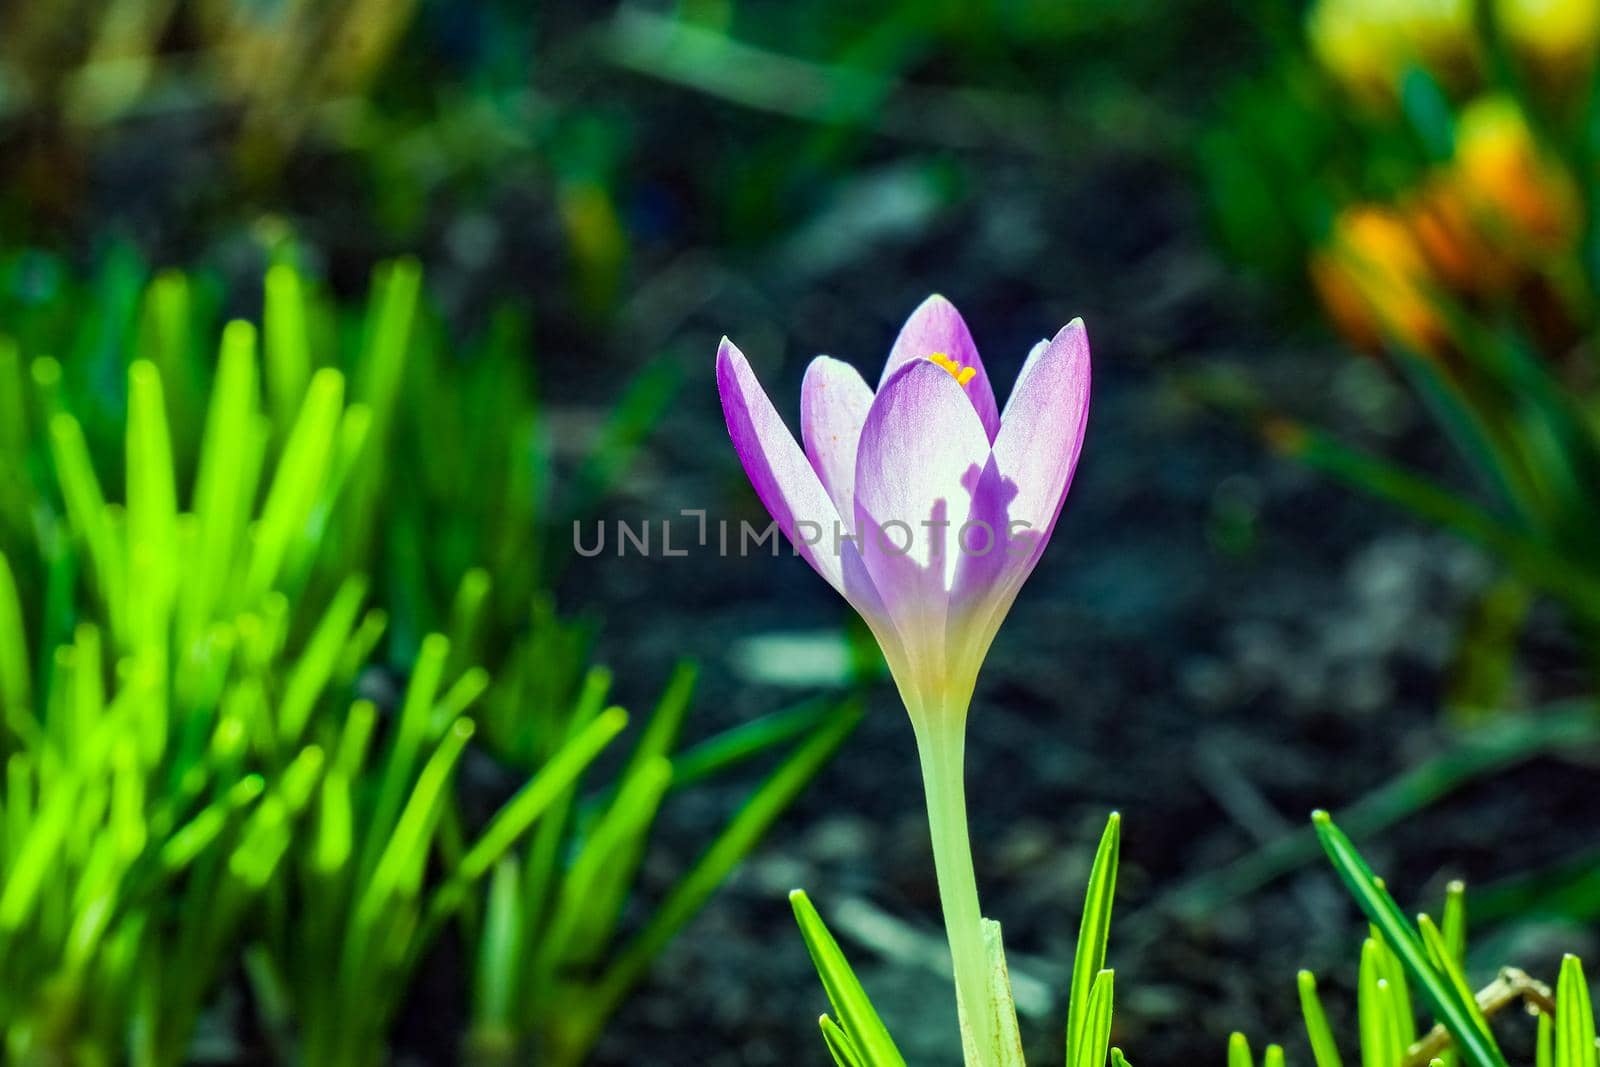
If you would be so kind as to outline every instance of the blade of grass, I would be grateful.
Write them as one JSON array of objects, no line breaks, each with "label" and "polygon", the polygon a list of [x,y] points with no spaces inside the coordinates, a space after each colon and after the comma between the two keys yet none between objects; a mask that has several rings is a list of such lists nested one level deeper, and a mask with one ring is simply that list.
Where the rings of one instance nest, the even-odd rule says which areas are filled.
[{"label": "blade of grass", "polygon": [[1579,959],[1571,954],[1563,958],[1558,978],[1554,1044],[1554,1060],[1557,1067],[1596,1067],[1597,1059],[1595,1022],[1588,988]]},{"label": "blade of grass", "polygon": [[279,578],[280,570],[296,539],[304,529],[330,469],[343,401],[344,379],[338,372],[326,368],[315,373],[298,416],[286,442],[260,517],[246,579],[247,594],[252,598],[265,594]]},{"label": "blade of grass", "polygon": [[1358,1026],[1363,1067],[1400,1067],[1404,1051],[1394,1019],[1394,1004],[1389,994],[1388,982],[1383,976],[1383,964],[1381,956],[1381,942],[1374,936],[1363,941],[1358,980]]},{"label": "blade of grass", "polygon": [[872,1067],[902,1067],[904,1060],[843,953],[804,891],[795,890],[789,895],[796,919],[830,1003],[853,1047],[860,1050],[860,1059]]},{"label": "blade of grass", "polygon": [[819,1025],[825,1044],[838,1067],[869,1067],[861,1058],[848,1034],[826,1014],[819,1016]]},{"label": "blade of grass", "polygon": [[130,635],[134,649],[165,649],[172,599],[177,585],[176,532],[177,505],[173,453],[161,379],[154,364],[140,359],[130,366],[126,452],[129,620],[134,627]]},{"label": "blade of grass", "polygon": [[21,605],[11,567],[4,553],[0,551],[0,705],[5,721],[15,734],[19,723],[32,712],[32,685],[28,657],[27,638]]},{"label": "blade of grass", "polygon": [[1089,996],[1089,1001],[1074,1058],[1070,1061],[1071,1067],[1103,1067],[1107,1058],[1113,1013],[1114,971],[1102,969],[1095,977]]},{"label": "blade of grass", "polygon": [[1301,970],[1296,977],[1301,1008],[1314,1061],[1316,1067],[1344,1067],[1324,1009],[1317,991],[1315,976],[1308,970]]},{"label": "blade of grass", "polygon": [[291,265],[280,263],[270,267],[265,276],[263,314],[267,385],[274,418],[280,433],[286,433],[294,413],[300,406],[311,374],[312,362],[305,293],[301,276]]},{"label": "blade of grass", "polygon": [[349,640],[366,593],[366,582],[360,575],[351,575],[341,586],[289,673],[278,708],[277,741],[285,749],[297,743],[304,731],[316,704],[334,675],[340,655]]},{"label": "blade of grass", "polygon": [[1083,1051],[1093,985],[1104,968],[1120,847],[1120,814],[1111,813],[1096,852],[1086,890],[1070,985],[1066,1038],[1067,1062],[1076,1067]]},{"label": "blade of grass", "polygon": [[195,563],[184,570],[187,577],[180,630],[185,646],[194,641],[223,599],[241,543],[252,500],[255,479],[245,473],[255,467],[252,430],[257,414],[256,336],[254,328],[244,321],[232,321],[224,328],[216,376],[204,430],[193,504],[198,527]]},{"label": "blade of grass", "polygon": [[1451,954],[1451,950],[1444,936],[1428,915],[1418,915],[1418,929],[1431,962],[1450,983],[1458,999],[1486,1040],[1492,1042],[1494,1038],[1489,1022],[1476,1000],[1476,996],[1461,967]]},{"label": "blade of grass", "polygon": [[769,777],[755,790],[707,850],[668,895],[644,927],[617,956],[590,991],[579,1033],[588,1042],[622,998],[641,978],[646,968],[697,912],[806,785],[828,761],[859,721],[863,710],[856,701],[840,704],[829,719],[801,743]]},{"label": "blade of grass", "polygon": [[673,758],[674,770],[672,789],[677,791],[699,783],[729,768],[743,764],[769,750],[810,732],[832,713],[835,706],[825,699],[819,698],[793,707],[770,713],[730,728],[681,752]]},{"label": "blade of grass", "polygon": [[1494,1042],[1486,1040],[1455,991],[1430,964],[1419,937],[1353,846],[1324,811],[1313,814],[1313,824],[1328,856],[1366,915],[1377,926],[1412,978],[1435,1017],[1447,1027],[1466,1060],[1478,1067],[1508,1067],[1502,1054]]},{"label": "blade of grass", "polygon": [[127,584],[124,556],[79,423],[68,414],[54,415],[50,423],[52,453],[58,481],[73,529],[88,549],[98,587],[120,646],[129,641],[126,614]]}]

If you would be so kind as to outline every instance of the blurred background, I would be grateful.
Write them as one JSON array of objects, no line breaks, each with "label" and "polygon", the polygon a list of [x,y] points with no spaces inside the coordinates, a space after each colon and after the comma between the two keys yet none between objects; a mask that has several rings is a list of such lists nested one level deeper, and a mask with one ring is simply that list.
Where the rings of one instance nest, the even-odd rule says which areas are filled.
[{"label": "blurred background", "polygon": [[[934,290],[962,309],[997,383],[1009,383],[1033,341],[1082,315],[1094,347],[1095,391],[1087,446],[1062,523],[989,658],[969,726],[970,807],[985,910],[1005,925],[1024,1028],[1046,1050],[1057,1037],[1084,879],[1107,810],[1123,812],[1126,840],[1109,957],[1119,973],[1116,1041],[1139,1064],[1194,1062],[1239,1029],[1298,1041],[1295,969],[1316,968],[1333,1014],[1352,1021],[1356,914],[1302,829],[1313,806],[1338,811],[1408,907],[1468,880],[1478,971],[1513,963],[1546,973],[1562,951],[1600,953],[1600,731],[1590,702],[1600,670],[1600,314],[1595,66],[1600,6],[1581,0],[1321,0],[1308,4],[1054,0],[523,4],[432,0],[60,0],[0,8],[0,327],[26,358],[58,357],[83,408],[111,413],[90,449],[116,457],[123,363],[149,341],[152,280],[184,278],[184,320],[272,316],[268,268],[290,266],[322,303],[328,337],[360,334],[331,309],[368,306],[369,278],[387,260],[419,274],[428,348],[442,375],[500,368],[457,397],[412,381],[371,499],[395,501],[367,559],[392,625],[378,656],[396,687],[470,565],[507,579],[517,634],[531,595],[613,673],[615,700],[648,708],[683,658],[700,664],[690,742],[807,700],[863,695],[867,713],[830,762],[616,1009],[590,1062],[773,1065],[824,1061],[814,1019],[825,1005],[785,897],[797,885],[812,893],[913,1063],[948,1063],[937,902],[910,729],[842,604],[797,558],[573,554],[570,520],[656,522],[703,508],[712,521],[764,518],[727,441],[711,370],[718,337],[737,340],[793,427],[805,362],[824,351],[874,375],[905,315]],[[398,1062],[456,1063],[471,1019],[472,952],[446,937],[398,1002],[389,1036]],[[660,897],[750,793],[740,776],[705,783],[662,808],[638,860],[637,898]],[[243,1003],[264,999],[253,969],[225,967],[199,1023],[209,1062],[269,1062],[273,1042]],[[523,409],[502,410],[508,380],[538,416],[539,484],[508,475],[465,500],[474,426],[522,426]],[[47,616],[48,569],[17,566],[25,619]],[[1,545],[20,557],[31,519],[19,503]],[[214,335],[197,333],[195,363],[209,368]],[[630,892],[619,928],[649,920]],[[507,790],[488,765],[484,796]]]}]

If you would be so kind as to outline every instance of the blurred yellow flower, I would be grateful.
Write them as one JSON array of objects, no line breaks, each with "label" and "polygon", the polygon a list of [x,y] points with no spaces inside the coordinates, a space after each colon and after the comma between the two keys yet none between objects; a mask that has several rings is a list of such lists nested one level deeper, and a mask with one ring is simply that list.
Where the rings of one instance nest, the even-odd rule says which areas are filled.
[{"label": "blurred yellow flower", "polygon": [[1307,15],[1306,30],[1312,52],[1322,66],[1351,94],[1371,104],[1386,105],[1396,98],[1402,76],[1412,66],[1422,66],[1448,86],[1460,87],[1471,81],[1477,68],[1477,49],[1472,0],[1315,0]]},{"label": "blurred yellow flower", "polygon": [[1314,285],[1335,326],[1355,344],[1375,351],[1391,340],[1418,352],[1436,354],[1442,351],[1447,336],[1433,296],[1436,280],[1426,257],[1404,215],[1391,207],[1375,204],[1358,204],[1343,210],[1335,220],[1328,242],[1312,255],[1308,268]]},{"label": "blurred yellow flower", "polygon": [[1489,245],[1499,253],[1530,263],[1574,248],[1581,230],[1581,201],[1572,176],[1542,151],[1517,101],[1505,95],[1487,95],[1476,100],[1463,111],[1457,121],[1455,151],[1449,172]]},{"label": "blurred yellow flower", "polygon": [[1600,0],[1496,0],[1495,14],[1502,32],[1518,54],[1529,63],[1530,71],[1544,80],[1569,78],[1585,74],[1591,65],[1600,36]]}]

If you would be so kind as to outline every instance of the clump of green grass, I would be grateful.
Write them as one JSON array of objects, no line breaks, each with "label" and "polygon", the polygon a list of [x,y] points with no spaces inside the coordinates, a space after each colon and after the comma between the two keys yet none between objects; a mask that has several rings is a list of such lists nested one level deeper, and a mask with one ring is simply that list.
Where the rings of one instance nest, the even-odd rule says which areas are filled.
[{"label": "clump of green grass", "polygon": [[[1410,922],[1351,842],[1324,812],[1313,817],[1316,831],[1328,856],[1371,923],[1370,935],[1363,940],[1357,984],[1357,1050],[1362,1067],[1509,1067],[1492,1025],[1495,1015],[1518,1005],[1538,1018],[1534,1067],[1595,1067],[1597,1057],[1596,1022],[1581,962],[1573,955],[1564,957],[1554,989],[1515,968],[1502,968],[1489,984],[1475,991],[1467,977],[1465,888],[1458,882],[1448,888],[1439,922],[1422,913]],[[1312,1059],[1317,1067],[1343,1067],[1340,1047],[1319,996],[1316,976],[1301,970],[1296,981]],[[1229,1067],[1253,1067],[1249,1040],[1236,1032],[1227,1051]],[[1269,1066],[1286,1062],[1282,1046],[1268,1046],[1263,1062]],[[1436,1021],[1429,1029],[1419,1029],[1415,1009],[1419,1002]]]},{"label": "clump of green grass", "polygon": [[[555,565],[537,546],[557,509],[590,505],[623,469],[671,389],[662,371],[648,373],[601,432],[595,457],[570,489],[557,484],[516,330],[501,328],[459,361],[427,308],[418,266],[403,260],[378,270],[366,314],[347,315],[287,262],[267,273],[261,326],[231,320],[210,354],[210,282],[171,272],[146,281],[134,259],[110,259],[85,296],[67,285],[25,293],[5,321],[17,330],[0,351],[0,749],[0,1034],[13,1061],[169,1064],[186,1060],[200,1016],[215,1006],[221,984],[246,976],[257,1021],[276,1055],[315,1065],[379,1063],[414,976],[446,930],[465,939],[478,963],[472,1054],[485,1061],[537,1047],[554,1062],[578,1062],[653,959],[830,755],[859,716],[853,704],[812,703],[688,746],[679,743],[695,680],[684,666],[618,766],[603,777],[586,771],[624,732],[626,712],[608,703],[609,672],[587,664],[589,627],[557,617],[547,586]],[[637,922],[623,923],[652,824],[673,793],[788,747],[689,873]],[[453,779],[472,747],[522,783],[486,820]]]}]

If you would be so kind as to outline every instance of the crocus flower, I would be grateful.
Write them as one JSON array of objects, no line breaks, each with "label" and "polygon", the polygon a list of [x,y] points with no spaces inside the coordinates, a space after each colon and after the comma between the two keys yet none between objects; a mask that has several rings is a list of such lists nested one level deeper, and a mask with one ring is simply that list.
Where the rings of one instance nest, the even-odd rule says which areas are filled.
[{"label": "crocus flower", "polygon": [[991,641],[1051,535],[1076,467],[1086,423],[1090,378],[1088,341],[1081,320],[1075,320],[1030,352],[1003,412],[967,326],[949,300],[933,295],[915,311],[900,332],[874,391],[851,365],[824,355],[812,361],[803,380],[800,403],[803,449],[791,434],[736,345],[724,338],[717,359],[718,384],[730,436],[758,495],[798,552],[860,613],[877,637],[912,716],[964,715],[976,675]]},{"label": "crocus flower", "polygon": [[1074,473],[1086,425],[1090,379],[1088,341],[1080,320],[1034,346],[1002,411],[967,326],[949,301],[933,295],[910,316],[891,351],[876,392],[846,363],[821,355],[810,364],[803,382],[800,409],[804,446],[796,442],[739,349],[724,338],[717,357],[718,386],[731,439],[757,494],[797,551],[862,615],[882,648],[916,731],[938,881],[953,961],[968,1064],[1000,1067],[1021,1062],[1007,983],[992,980],[1003,969],[985,942],[967,831],[962,768],[965,718],[979,668],[998,629],[1049,540]]}]

